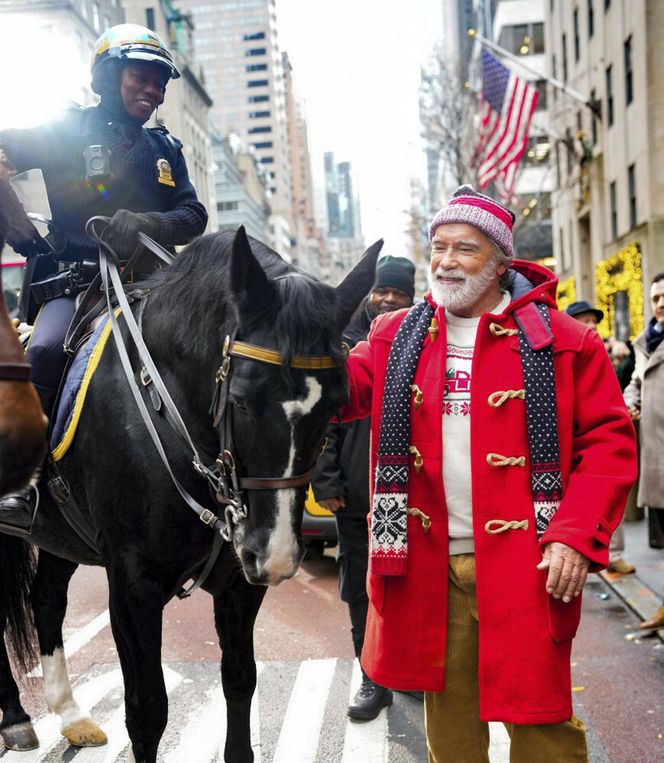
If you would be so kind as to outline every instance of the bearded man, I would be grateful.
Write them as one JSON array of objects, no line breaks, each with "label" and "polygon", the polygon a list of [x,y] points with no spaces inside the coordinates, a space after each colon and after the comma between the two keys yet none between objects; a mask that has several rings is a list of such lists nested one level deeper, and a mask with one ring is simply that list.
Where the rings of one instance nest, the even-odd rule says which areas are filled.
[{"label": "bearded man", "polygon": [[370,603],[362,660],[363,669],[375,683],[402,691],[425,690],[425,721],[430,763],[488,761],[489,721],[502,721],[511,735],[511,763],[588,761],[584,725],[572,715],[570,653],[581,612],[581,595],[588,572],[606,568],[611,534],[618,525],[637,468],[634,433],[608,356],[596,332],[556,310],[556,277],[541,265],[513,259],[512,212],[464,185],[431,222],[430,294],[412,309],[377,317],[367,340],[356,345],[349,358],[350,402],[340,415],[346,419],[372,414],[372,509],[368,590]]}]

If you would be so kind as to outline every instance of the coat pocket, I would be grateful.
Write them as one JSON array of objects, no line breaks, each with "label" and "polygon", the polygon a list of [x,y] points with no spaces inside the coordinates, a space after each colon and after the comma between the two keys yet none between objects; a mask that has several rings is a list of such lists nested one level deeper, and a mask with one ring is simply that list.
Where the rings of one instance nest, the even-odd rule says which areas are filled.
[{"label": "coat pocket", "polygon": [[582,594],[565,604],[561,599],[554,599],[551,595],[547,595],[548,605],[549,626],[552,637],[555,641],[564,641],[572,639],[576,634],[580,620],[581,612]]},{"label": "coat pocket", "polygon": [[383,576],[369,574],[367,580],[367,589],[370,602],[377,611],[377,612],[382,614],[384,608],[385,598],[385,577]]}]

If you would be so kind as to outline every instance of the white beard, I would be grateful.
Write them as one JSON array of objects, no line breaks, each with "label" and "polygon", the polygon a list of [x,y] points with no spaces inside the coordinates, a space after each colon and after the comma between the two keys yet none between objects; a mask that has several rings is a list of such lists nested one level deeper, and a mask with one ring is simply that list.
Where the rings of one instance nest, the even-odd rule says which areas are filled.
[{"label": "white beard", "polygon": [[434,301],[440,306],[445,308],[453,313],[457,310],[466,308],[476,303],[489,289],[496,276],[496,264],[492,258],[481,272],[475,275],[468,275],[460,269],[444,271],[440,268],[437,273],[446,277],[458,279],[454,284],[442,283],[435,278],[436,273],[428,272],[428,281]]}]

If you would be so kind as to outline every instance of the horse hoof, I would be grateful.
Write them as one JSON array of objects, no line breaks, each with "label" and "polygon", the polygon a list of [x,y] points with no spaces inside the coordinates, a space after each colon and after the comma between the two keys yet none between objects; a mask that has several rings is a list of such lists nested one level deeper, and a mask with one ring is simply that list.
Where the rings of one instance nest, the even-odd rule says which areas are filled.
[{"label": "horse hoof", "polygon": [[71,745],[78,747],[92,747],[101,746],[107,743],[107,737],[104,732],[92,719],[88,718],[79,721],[61,730],[63,735]]},{"label": "horse hoof", "polygon": [[33,727],[32,722],[28,721],[5,728],[0,731],[4,745],[7,749],[15,751],[27,751],[35,749],[39,746],[39,741]]}]

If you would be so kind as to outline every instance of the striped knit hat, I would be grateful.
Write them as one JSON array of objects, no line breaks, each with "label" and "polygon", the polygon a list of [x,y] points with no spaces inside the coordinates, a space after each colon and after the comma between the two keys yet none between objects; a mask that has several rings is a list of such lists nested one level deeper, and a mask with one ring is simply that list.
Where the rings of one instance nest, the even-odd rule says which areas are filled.
[{"label": "striped knit hat", "polygon": [[462,185],[454,193],[451,201],[437,213],[431,223],[429,231],[429,240],[431,241],[437,228],[442,224],[461,223],[472,225],[498,244],[508,257],[513,258],[514,254],[512,228],[515,218],[514,214],[487,196],[479,193],[469,185]]}]

